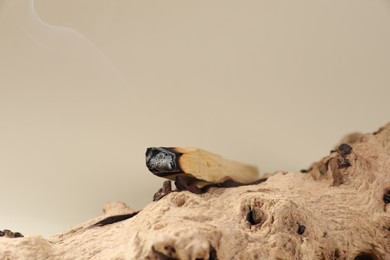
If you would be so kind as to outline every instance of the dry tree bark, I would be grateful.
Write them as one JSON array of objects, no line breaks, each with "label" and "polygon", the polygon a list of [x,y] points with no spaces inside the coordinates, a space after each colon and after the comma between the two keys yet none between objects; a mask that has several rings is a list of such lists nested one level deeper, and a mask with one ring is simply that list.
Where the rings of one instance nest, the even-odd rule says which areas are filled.
[{"label": "dry tree bark", "polygon": [[[149,204],[137,214],[121,203],[114,203],[105,207],[105,215],[89,221],[61,234],[46,239],[38,236],[29,236],[16,238],[0,237],[0,259],[311,259],[390,259],[390,123],[373,134],[353,134],[343,140],[343,145],[336,146],[332,153],[312,165],[306,173],[280,172],[273,174],[265,182],[255,185],[227,188],[212,188],[205,194],[194,194],[187,191],[170,193],[158,201]],[[122,221],[111,224],[107,224],[99,221],[118,214],[124,216]]]}]

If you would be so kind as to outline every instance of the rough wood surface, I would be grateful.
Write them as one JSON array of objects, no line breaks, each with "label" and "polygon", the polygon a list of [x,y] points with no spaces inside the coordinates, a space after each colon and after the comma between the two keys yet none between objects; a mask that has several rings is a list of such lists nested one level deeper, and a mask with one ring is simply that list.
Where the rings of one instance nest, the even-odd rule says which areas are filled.
[{"label": "rough wood surface", "polygon": [[207,193],[199,195],[185,191],[170,193],[157,202],[152,202],[132,218],[105,226],[92,226],[109,215],[128,214],[132,211],[119,202],[105,207],[105,215],[75,227],[68,231],[47,239],[28,235],[22,238],[12,238],[0,237],[0,259],[309,259],[390,259],[390,124],[373,134],[356,134],[344,139],[352,148],[336,146],[332,153],[311,166],[307,173],[279,172],[269,177],[267,181],[260,184],[226,189],[211,188]]}]

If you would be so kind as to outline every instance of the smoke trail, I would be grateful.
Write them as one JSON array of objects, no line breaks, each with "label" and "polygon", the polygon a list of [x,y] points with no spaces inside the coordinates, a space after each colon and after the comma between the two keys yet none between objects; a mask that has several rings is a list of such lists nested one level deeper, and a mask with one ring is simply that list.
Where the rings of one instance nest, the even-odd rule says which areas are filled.
[{"label": "smoke trail", "polygon": [[122,85],[126,85],[124,78],[112,62],[99,50],[97,46],[90,41],[87,37],[76,30],[72,28],[60,26],[56,26],[45,23],[36,13],[34,0],[19,0],[6,2],[11,8],[13,17],[19,26],[33,42],[48,51],[66,53],[71,53],[83,57],[87,56],[91,64],[98,64],[105,67],[103,69]]}]

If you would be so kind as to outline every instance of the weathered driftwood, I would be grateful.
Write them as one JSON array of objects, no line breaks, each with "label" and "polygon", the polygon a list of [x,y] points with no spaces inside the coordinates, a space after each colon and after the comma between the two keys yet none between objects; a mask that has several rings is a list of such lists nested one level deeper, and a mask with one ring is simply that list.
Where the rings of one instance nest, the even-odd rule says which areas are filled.
[{"label": "weathered driftwood", "polygon": [[[332,153],[310,167],[306,173],[280,172],[269,177],[267,181],[256,185],[227,188],[212,188],[204,194],[194,194],[187,191],[170,193],[159,200],[151,203],[131,218],[132,211],[120,203],[109,204],[105,210],[105,215],[75,227],[64,233],[48,238],[28,236],[20,238],[0,237],[0,259],[311,259],[390,259],[390,124],[373,134],[356,134],[343,140],[348,145],[336,146]],[[120,214],[128,216],[125,220],[105,225],[94,225],[106,217]]]}]

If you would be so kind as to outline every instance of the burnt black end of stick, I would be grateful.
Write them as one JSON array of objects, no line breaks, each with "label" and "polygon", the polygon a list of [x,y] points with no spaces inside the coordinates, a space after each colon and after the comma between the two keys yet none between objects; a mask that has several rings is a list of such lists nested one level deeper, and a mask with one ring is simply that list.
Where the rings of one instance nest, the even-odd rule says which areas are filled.
[{"label": "burnt black end of stick", "polygon": [[146,165],[151,172],[156,175],[162,177],[168,176],[174,173],[182,173],[183,171],[180,166],[178,160],[182,154],[174,151],[174,149],[169,147],[151,147],[147,149],[145,154],[146,160]]},{"label": "burnt black end of stick", "polygon": [[99,227],[115,223],[126,220],[135,216],[140,212],[138,210],[137,212],[129,213],[130,214],[117,215],[108,217],[94,224],[93,227]]}]

